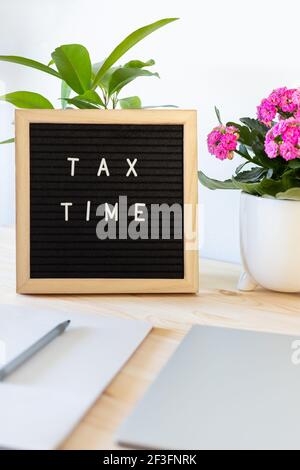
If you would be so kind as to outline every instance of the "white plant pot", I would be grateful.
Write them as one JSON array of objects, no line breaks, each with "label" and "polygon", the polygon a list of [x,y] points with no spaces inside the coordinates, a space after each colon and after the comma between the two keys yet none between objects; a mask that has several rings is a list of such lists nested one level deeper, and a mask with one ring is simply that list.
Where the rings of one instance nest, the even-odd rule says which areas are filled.
[{"label": "white plant pot", "polygon": [[280,200],[258,197],[242,193],[240,208],[240,234],[241,254],[244,270],[240,278],[238,286],[239,290],[252,290],[259,285],[267,289],[283,292],[300,292],[300,201]]}]

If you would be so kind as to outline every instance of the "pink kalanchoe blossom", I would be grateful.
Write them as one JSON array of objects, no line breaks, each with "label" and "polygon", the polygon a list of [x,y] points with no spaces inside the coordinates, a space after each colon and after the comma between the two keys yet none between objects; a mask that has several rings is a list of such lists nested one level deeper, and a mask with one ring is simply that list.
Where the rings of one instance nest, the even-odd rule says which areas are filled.
[{"label": "pink kalanchoe blossom", "polygon": [[270,129],[266,135],[265,144],[265,150],[269,158],[275,158],[279,156],[283,157],[286,161],[295,159],[300,157],[300,120],[289,118],[276,124]]},{"label": "pink kalanchoe blossom", "polygon": [[265,144],[265,150],[270,159],[275,158],[278,156],[279,148],[278,144],[274,141],[271,141]]},{"label": "pink kalanchoe blossom", "polygon": [[222,134],[219,128],[215,128],[208,136],[207,141],[208,145],[208,149],[211,154],[214,154],[215,149],[221,141],[222,137]]},{"label": "pink kalanchoe blossom", "polygon": [[292,160],[298,158],[299,155],[300,157],[299,149],[296,148],[292,143],[288,142],[284,142],[284,143],[280,145],[280,155],[286,160]]},{"label": "pink kalanchoe blossom", "polygon": [[267,99],[270,103],[276,106],[278,106],[280,103],[284,94],[286,91],[286,87],[282,87],[274,90],[272,92]]},{"label": "pink kalanchoe blossom", "polygon": [[266,99],[265,98],[257,108],[257,116],[258,120],[267,126],[270,127],[272,122],[275,118],[277,113],[277,109],[276,106]]},{"label": "pink kalanchoe blossom", "polygon": [[293,94],[292,101],[296,104],[297,108],[297,110],[295,114],[295,118],[300,119],[300,88],[298,88]]},{"label": "pink kalanchoe blossom", "polygon": [[294,111],[297,111],[297,105],[293,100],[293,96],[296,91],[295,89],[288,89],[282,94],[278,110],[279,114],[281,109],[284,113],[288,113],[292,114],[296,112]]},{"label": "pink kalanchoe blossom", "polygon": [[300,109],[300,101],[297,101],[297,89],[288,89],[285,87],[279,88],[272,91],[268,98],[262,100],[261,104],[257,108],[257,119],[268,127],[271,127],[273,121],[276,117],[278,115],[280,119],[286,119],[290,117],[299,117]]},{"label": "pink kalanchoe blossom", "polygon": [[212,130],[207,139],[208,149],[211,154],[216,156],[219,160],[232,159],[233,157],[233,152],[236,150],[239,136],[238,129],[233,126],[226,126],[220,125]]}]

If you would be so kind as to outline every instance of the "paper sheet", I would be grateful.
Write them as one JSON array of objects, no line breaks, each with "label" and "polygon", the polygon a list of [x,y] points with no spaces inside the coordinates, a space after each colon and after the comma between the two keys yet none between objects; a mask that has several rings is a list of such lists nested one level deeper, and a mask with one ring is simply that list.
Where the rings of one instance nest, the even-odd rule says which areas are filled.
[{"label": "paper sheet", "polygon": [[148,323],[132,320],[126,320],[81,313],[58,313],[54,311],[37,310],[0,304],[0,341],[2,356],[4,349],[7,362],[63,320],[71,320],[71,324],[67,330],[4,381],[0,383],[0,447],[19,449],[52,449],[57,447],[66,437],[130,357],[152,328]]}]

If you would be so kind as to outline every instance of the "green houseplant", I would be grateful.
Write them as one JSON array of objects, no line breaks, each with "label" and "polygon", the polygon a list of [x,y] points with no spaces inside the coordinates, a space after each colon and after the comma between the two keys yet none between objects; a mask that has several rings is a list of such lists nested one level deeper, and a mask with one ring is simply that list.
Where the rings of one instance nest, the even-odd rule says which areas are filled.
[{"label": "green houseplant", "polygon": [[[137,60],[132,60],[122,65],[116,65],[117,61],[136,44],[158,29],[178,19],[176,18],[165,18],[140,28],[129,35],[102,61],[92,64],[89,52],[82,44],[69,44],[58,47],[52,52],[50,62],[46,64],[30,59],[18,56],[8,56],[0,55],[0,60],[33,68],[56,77],[61,83],[60,103],[62,109],[70,108],[87,109],[114,109],[118,108],[125,109],[143,107],[139,96],[120,97],[120,93],[126,85],[139,77],[159,77],[158,73],[150,71],[147,67],[152,67],[155,63],[153,59],[147,61]],[[0,96],[0,100],[9,102],[17,108],[50,109],[54,108],[53,104],[45,97],[40,94],[30,91],[17,91]],[[1,144],[14,142],[14,137],[1,142]],[[169,107],[172,105],[164,105]]]}]

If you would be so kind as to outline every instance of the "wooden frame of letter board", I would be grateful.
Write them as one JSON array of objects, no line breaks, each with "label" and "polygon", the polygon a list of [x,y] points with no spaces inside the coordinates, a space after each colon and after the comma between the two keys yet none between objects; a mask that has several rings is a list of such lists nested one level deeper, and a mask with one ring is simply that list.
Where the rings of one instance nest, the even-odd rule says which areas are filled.
[{"label": "wooden frame of letter board", "polygon": [[184,204],[192,205],[192,223],[193,231],[197,234],[197,136],[196,111],[191,110],[60,110],[16,110],[16,194],[17,228],[16,240],[17,256],[17,292],[24,294],[86,294],[119,293],[195,293],[198,289],[198,260],[197,239],[192,250],[186,248],[190,240],[184,240],[184,279],[57,279],[31,279],[30,274],[30,152],[29,131],[30,123],[119,124],[161,124],[166,125],[179,124],[184,126]]}]

